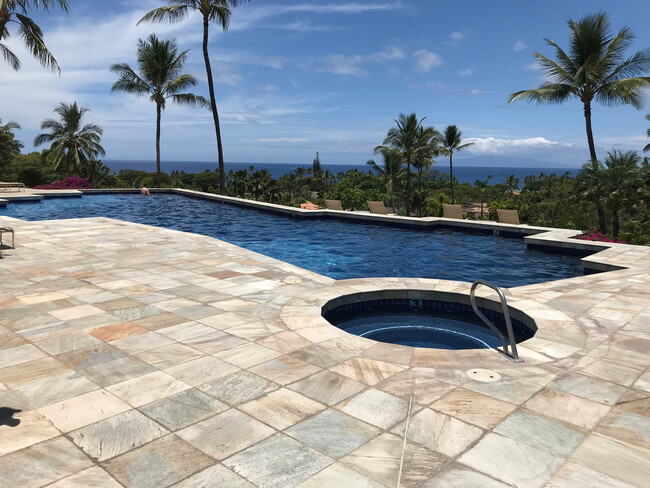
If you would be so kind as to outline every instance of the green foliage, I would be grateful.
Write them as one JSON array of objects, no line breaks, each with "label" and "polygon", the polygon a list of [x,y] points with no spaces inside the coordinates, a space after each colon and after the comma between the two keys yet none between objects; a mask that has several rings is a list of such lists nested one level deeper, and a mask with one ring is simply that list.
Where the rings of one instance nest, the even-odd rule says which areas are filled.
[{"label": "green foliage", "polygon": [[19,154],[21,149],[23,148],[23,144],[17,140],[14,131],[20,128],[20,124],[10,121],[4,125],[0,125],[0,169],[9,164],[14,157]]},{"label": "green foliage", "polygon": [[80,175],[81,168],[88,161],[106,153],[100,143],[103,132],[102,128],[92,123],[82,125],[82,119],[89,110],[88,108],[79,106],[75,101],[69,104],[61,103],[54,110],[61,120],[47,119],[41,123],[41,129],[50,131],[38,135],[34,140],[34,145],[39,146],[47,143],[51,144],[48,153],[48,159],[51,163],[55,171],[62,171],[68,174]]},{"label": "green foliage", "polygon": [[42,30],[33,19],[27,16],[30,11],[41,9],[48,11],[55,2],[63,11],[67,12],[69,0],[1,0],[0,5],[0,54],[13,70],[18,71],[21,66],[20,59],[2,42],[12,36],[7,26],[12,25],[16,26],[16,32],[23,42],[26,49],[42,66],[60,74],[60,69],[56,60],[46,47]]}]

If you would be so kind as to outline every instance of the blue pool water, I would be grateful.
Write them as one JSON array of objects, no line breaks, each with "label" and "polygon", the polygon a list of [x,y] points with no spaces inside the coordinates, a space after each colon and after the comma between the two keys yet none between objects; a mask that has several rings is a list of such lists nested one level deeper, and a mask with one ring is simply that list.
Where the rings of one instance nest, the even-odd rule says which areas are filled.
[{"label": "blue pool water", "polygon": [[358,317],[339,322],[335,325],[349,333],[377,341],[408,346],[456,350],[461,349],[476,349],[500,347],[502,342],[494,333],[487,328],[472,322],[446,314],[437,314],[433,315],[396,313],[376,316]]},{"label": "blue pool water", "polygon": [[43,220],[102,216],[211,236],[336,279],[367,277],[415,277],[470,281],[481,278],[502,286],[510,287],[578,276],[584,274],[578,257],[544,253],[526,248],[524,240],[466,233],[447,229],[429,230],[402,229],[379,225],[351,223],[328,219],[297,219],[234,206],[169,194],[158,194],[147,197],[131,194],[87,195],[82,198],[60,199],[45,199],[38,203],[10,203],[0,214],[27,220]]}]

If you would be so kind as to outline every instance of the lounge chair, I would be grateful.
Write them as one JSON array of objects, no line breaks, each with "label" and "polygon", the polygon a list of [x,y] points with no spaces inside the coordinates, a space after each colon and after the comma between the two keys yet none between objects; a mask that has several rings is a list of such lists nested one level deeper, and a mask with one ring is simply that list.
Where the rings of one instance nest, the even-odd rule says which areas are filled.
[{"label": "lounge chair", "polygon": [[385,206],[383,202],[381,201],[368,201],[368,205],[369,207],[370,213],[383,215],[387,215],[387,211]]},{"label": "lounge chair", "polygon": [[443,204],[443,217],[451,219],[463,219],[463,215],[461,205]]},{"label": "lounge chair", "polygon": [[0,182],[0,190],[8,190],[14,188],[15,188],[19,191],[25,191],[25,187],[24,183],[18,182]]},{"label": "lounge chair", "polygon": [[15,248],[15,236],[14,231],[12,228],[8,227],[0,227],[0,246],[3,245],[3,234],[6,233],[11,233],[12,237],[12,248]]},{"label": "lounge chair", "polygon": [[340,211],[344,211],[340,200],[325,200],[327,209],[332,210]]},{"label": "lounge chair", "polygon": [[501,223],[507,224],[520,225],[520,223],[517,210],[497,209],[499,221]]}]

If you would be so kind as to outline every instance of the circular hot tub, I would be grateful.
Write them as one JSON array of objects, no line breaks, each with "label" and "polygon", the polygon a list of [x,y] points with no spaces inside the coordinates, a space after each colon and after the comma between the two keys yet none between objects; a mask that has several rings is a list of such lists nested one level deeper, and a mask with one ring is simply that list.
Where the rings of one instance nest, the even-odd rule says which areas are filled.
[{"label": "circular hot tub", "polygon": [[[477,317],[470,305],[443,300],[398,298],[394,299],[365,299],[362,294],[357,299],[343,305],[328,303],[323,308],[323,317],[335,326],[352,334],[381,342],[417,347],[457,350],[495,348],[502,347],[501,339]],[[533,321],[525,320],[511,319],[516,343],[527,340],[535,334],[536,328]],[[507,337],[504,315],[489,308],[479,307],[482,313]]]}]

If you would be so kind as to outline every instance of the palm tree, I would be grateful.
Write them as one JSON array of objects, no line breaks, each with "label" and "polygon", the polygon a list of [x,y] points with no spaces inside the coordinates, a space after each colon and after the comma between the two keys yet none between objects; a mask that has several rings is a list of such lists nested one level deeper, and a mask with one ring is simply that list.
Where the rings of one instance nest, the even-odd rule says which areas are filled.
[{"label": "palm tree", "polygon": [[[537,89],[520,91],[510,95],[509,102],[524,100],[540,103],[561,103],[573,97],[578,98],[583,104],[586,131],[591,161],[595,170],[598,164],[591,124],[591,104],[595,100],[609,106],[626,104],[641,108],[643,88],[650,85],[650,77],[638,76],[645,73],[650,67],[650,49],[635,52],[630,58],[625,58],[625,51],[634,37],[630,29],[626,27],[622,28],[616,36],[612,35],[607,13],[599,12],[584,17],[577,22],[569,19],[570,37],[568,54],[554,42],[547,38],[546,43],[555,49],[557,61],[552,60],[541,54],[535,53],[539,65],[545,73],[547,81]],[[598,204],[597,208],[600,231],[605,233],[606,227],[605,214],[602,205]]]},{"label": "palm tree", "polygon": [[509,193],[513,193],[513,191],[517,189],[519,184],[519,179],[514,176],[516,175],[512,174],[507,177],[505,182],[507,190]]},{"label": "palm tree", "polygon": [[50,132],[39,134],[34,140],[34,146],[51,143],[48,158],[52,163],[54,170],[61,170],[67,173],[79,174],[80,169],[84,162],[106,154],[100,142],[104,130],[93,123],[82,125],[82,117],[90,110],[85,107],[78,106],[76,102],[68,104],[62,103],[53,111],[60,116],[60,121],[49,119],[42,122],[41,128]]},{"label": "palm tree", "polygon": [[488,187],[488,183],[492,176],[493,175],[489,175],[485,180],[476,180],[474,184],[476,188],[480,189],[481,197],[481,209],[480,220],[483,220],[484,212],[484,205],[485,195],[487,191]]},{"label": "palm tree", "polygon": [[401,180],[404,174],[403,163],[401,155],[398,150],[386,148],[381,151],[383,159],[383,164],[379,165],[373,160],[366,161],[367,163],[384,181],[389,194],[389,198],[390,206],[394,208],[394,193],[395,187]]},{"label": "palm tree", "polygon": [[623,153],[617,150],[611,150],[607,155],[605,162],[606,169],[603,173],[603,178],[602,182],[605,205],[611,212],[612,216],[612,236],[618,237],[620,225],[620,211],[624,208],[625,204],[633,200],[636,192],[640,188],[639,181],[640,177],[639,166],[641,159],[636,151],[630,151]]},{"label": "palm tree", "polygon": [[[643,151],[646,152],[650,151],[650,143],[644,147]],[[646,133],[646,137],[650,138],[650,128],[648,128]],[[648,114],[645,116],[646,120],[650,121],[650,114]]]},{"label": "palm tree", "polygon": [[444,154],[449,156],[450,160],[450,174],[451,196],[452,204],[455,203],[454,193],[453,172],[453,152],[462,150],[463,149],[474,145],[474,143],[469,143],[461,144],[461,131],[454,125],[450,125],[445,128],[443,136],[440,150]]},{"label": "palm tree", "polygon": [[191,93],[180,93],[189,87],[197,85],[196,79],[188,74],[179,74],[187,55],[187,50],[179,53],[175,40],[159,40],[155,34],[151,34],[146,41],[140,39],[138,43],[137,58],[139,75],[127,64],[113,64],[110,69],[121,77],[112,87],[112,91],[134,94],[140,96],[150,94],[150,100],[156,104],[156,154],[157,174],[156,183],[159,188],[161,182],[160,155],[161,113],[166,107],[166,102],[169,98],[175,104],[189,106],[207,106],[207,102],[204,98]]},{"label": "palm tree", "polygon": [[20,125],[16,122],[10,121],[4,125],[1,125],[2,122],[0,118],[0,168],[9,163],[15,155],[19,153],[20,149],[24,147],[22,143],[15,138],[14,130],[20,129]]},{"label": "palm tree", "polygon": [[422,206],[426,199],[426,196],[422,189],[423,178],[425,170],[429,171],[433,163],[435,163],[434,157],[440,154],[440,149],[439,144],[441,141],[441,136],[439,132],[432,127],[426,128],[421,125],[418,129],[416,146],[420,148],[413,163],[417,173],[418,185],[418,205],[416,205],[418,212],[418,217],[421,217],[422,210]]},{"label": "palm tree", "polygon": [[225,170],[220,125],[214,90],[214,84],[210,62],[208,48],[209,26],[210,22],[216,22],[221,25],[223,31],[227,31],[231,14],[230,6],[234,7],[249,0],[166,0],[169,5],[155,9],[147,13],[138,23],[150,21],[155,22],[177,22],[186,19],[191,9],[197,11],[202,15],[203,35],[203,54],[207,77],[210,99],[210,105],[212,112],[216,135],[217,143],[220,180],[220,194],[224,194],[225,184]]},{"label": "palm tree", "polygon": [[[57,3],[63,11],[67,12],[69,0],[0,0],[0,41],[4,40],[10,37],[7,25],[14,22],[18,25],[18,35],[22,38],[26,48],[37,60],[42,66],[60,74],[60,69],[56,60],[46,47],[43,37],[43,33],[39,26],[27,15],[32,10],[42,8],[48,12],[53,3]],[[21,66],[20,60],[6,45],[0,42],[0,53],[13,70],[18,71]]]},{"label": "palm tree", "polygon": [[412,113],[407,116],[401,113],[395,121],[396,126],[390,129],[382,145],[376,147],[374,152],[379,153],[386,149],[394,149],[400,152],[403,161],[406,165],[406,216],[410,215],[411,185],[411,166],[422,154],[430,150],[422,141],[433,138],[435,130],[431,127],[427,127],[421,132],[420,128],[426,117],[418,120],[416,113]]}]

